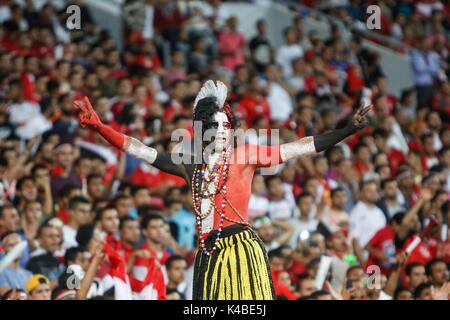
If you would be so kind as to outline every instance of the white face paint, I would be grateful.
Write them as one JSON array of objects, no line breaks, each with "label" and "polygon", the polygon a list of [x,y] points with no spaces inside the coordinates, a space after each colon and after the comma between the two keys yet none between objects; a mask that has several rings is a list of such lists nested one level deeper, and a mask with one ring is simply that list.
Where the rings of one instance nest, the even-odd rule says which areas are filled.
[{"label": "white face paint", "polygon": [[215,147],[216,151],[219,150],[223,150],[229,142],[231,134],[231,124],[227,116],[224,112],[217,112],[214,116],[214,121],[216,122],[217,130],[215,136]]}]

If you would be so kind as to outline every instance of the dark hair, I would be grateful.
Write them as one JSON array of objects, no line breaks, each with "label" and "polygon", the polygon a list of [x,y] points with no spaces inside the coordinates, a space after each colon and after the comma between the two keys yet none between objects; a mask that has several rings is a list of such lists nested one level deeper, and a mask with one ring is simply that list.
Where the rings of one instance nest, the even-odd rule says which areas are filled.
[{"label": "dark hair", "polygon": [[147,204],[145,204],[138,207],[137,208],[138,216],[141,217],[154,214],[159,215],[161,214],[160,211],[159,207],[154,206]]},{"label": "dark hair", "polygon": [[401,224],[404,218],[406,213],[404,212],[397,212],[395,215],[390,218],[389,223],[390,224],[394,223],[394,222],[399,225]]},{"label": "dark hair", "polygon": [[425,271],[427,276],[431,276],[432,274],[432,270],[433,266],[439,263],[444,263],[445,265],[445,261],[444,260],[439,258],[435,258],[428,262],[425,267]]},{"label": "dark hair", "polygon": [[314,292],[310,295],[310,298],[314,300],[318,300],[319,297],[327,295],[330,295],[330,293],[324,290],[318,290]]},{"label": "dark hair", "polygon": [[176,261],[182,260],[185,261],[185,260],[182,256],[178,255],[171,255],[166,261],[165,265],[167,270],[169,270],[172,266],[172,264]]},{"label": "dark hair", "polygon": [[87,184],[88,184],[94,179],[100,178],[101,179],[103,178],[102,175],[94,173],[90,174],[87,177]]},{"label": "dark hair", "polygon": [[336,193],[340,192],[344,192],[345,190],[341,187],[337,187],[333,189],[330,192],[330,197],[333,198]]},{"label": "dark hair", "polygon": [[137,220],[133,218],[128,216],[126,216],[122,218],[119,221],[119,230],[122,230],[125,225],[126,222],[131,221],[135,221]]},{"label": "dark hair", "polygon": [[76,209],[77,208],[79,204],[91,204],[91,201],[87,198],[83,196],[75,196],[69,199],[69,209],[72,210]]},{"label": "dark hair", "polygon": [[12,205],[10,204],[6,204],[2,206],[0,206],[0,219],[3,218],[4,211],[7,209],[14,209],[16,208]]},{"label": "dark hair", "polygon": [[164,221],[164,219],[162,215],[154,213],[150,213],[152,214],[146,214],[143,218],[141,222],[141,229],[146,229],[149,223],[153,220],[160,220]]},{"label": "dark hair", "polygon": [[84,249],[78,246],[76,247],[71,247],[67,249],[64,255],[64,263],[67,267],[69,262],[74,262],[78,254],[83,253],[84,251]]},{"label": "dark hair", "polygon": [[385,178],[387,179],[383,179],[380,184],[380,188],[383,189],[384,189],[384,187],[388,184],[392,182],[396,182],[396,179],[392,178]]},{"label": "dark hair", "polygon": [[420,263],[416,262],[411,262],[413,263],[408,264],[406,267],[405,271],[407,276],[411,276],[413,269],[417,267],[424,266]]},{"label": "dark hair", "polygon": [[131,187],[131,195],[134,197],[139,191],[144,190],[148,190],[148,188],[144,185],[136,185]]},{"label": "dark hair", "polygon": [[70,193],[74,190],[78,189],[80,188],[74,185],[66,185],[60,190],[59,195],[58,193],[59,198],[69,197]]},{"label": "dark hair", "polygon": [[265,183],[267,187],[268,187],[271,182],[275,180],[281,180],[281,177],[277,175],[272,175],[268,176],[265,180]]},{"label": "dark hair", "polygon": [[40,238],[42,235],[44,229],[49,228],[56,228],[52,225],[47,223],[43,223],[38,229],[37,233],[36,238]]},{"label": "dark hair", "polygon": [[363,269],[363,267],[359,265],[354,265],[350,267],[349,267],[346,272],[346,276],[347,278],[349,274],[354,270],[359,269]]},{"label": "dark hair", "polygon": [[25,182],[26,181],[31,180],[34,184],[34,180],[32,176],[28,175],[26,176],[25,176],[21,178],[17,181],[16,188],[18,190],[22,189],[22,187]]},{"label": "dark hair", "polygon": [[310,193],[306,191],[305,191],[301,193],[295,198],[296,203],[299,203],[301,199],[308,197],[312,197],[314,196]]},{"label": "dark hair", "polygon": [[86,248],[92,238],[94,234],[95,228],[92,224],[87,224],[80,226],[77,232],[76,239],[76,240],[80,247],[85,248]]},{"label": "dark hair", "polygon": [[270,262],[273,258],[278,258],[283,259],[284,257],[282,251],[278,248],[276,249],[270,250],[268,253],[268,258]]},{"label": "dark hair", "polygon": [[230,107],[226,102],[222,108],[219,108],[218,102],[216,97],[207,97],[199,100],[195,108],[193,119],[195,121],[202,121],[202,123],[207,123],[213,121],[214,114],[218,112],[224,112],[227,116],[232,128],[235,128],[236,124],[236,121],[231,111]]},{"label": "dark hair", "polygon": [[416,300],[421,294],[424,290],[432,287],[432,284],[429,282],[425,282],[427,283],[422,283],[417,286],[414,291],[413,295]]},{"label": "dark hair", "polygon": [[94,219],[95,222],[102,220],[102,219],[104,212],[108,211],[109,210],[115,210],[116,212],[116,208],[113,206],[109,205],[103,208],[99,208],[96,213],[96,215]]},{"label": "dark hair", "polygon": [[394,297],[393,295],[394,300],[398,300],[399,295],[403,292],[406,291],[410,292],[407,288],[403,287],[397,287],[394,292]]}]

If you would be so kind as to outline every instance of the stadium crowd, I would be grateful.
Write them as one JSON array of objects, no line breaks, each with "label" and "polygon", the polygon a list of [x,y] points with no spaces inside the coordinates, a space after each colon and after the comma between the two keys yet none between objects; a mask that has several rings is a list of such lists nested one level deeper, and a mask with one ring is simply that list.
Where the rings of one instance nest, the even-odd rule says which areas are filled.
[{"label": "stadium crowd", "polygon": [[[255,174],[249,208],[250,222],[266,246],[276,294],[279,299],[394,300],[448,300],[449,294],[450,139],[449,26],[448,4],[438,1],[376,1],[383,9],[383,32],[409,44],[416,85],[397,96],[388,91],[389,79],[385,76],[377,54],[363,47],[361,35],[355,33],[348,43],[342,40],[340,29],[332,25],[330,38],[324,39],[314,31],[304,33],[304,17],[293,13],[292,24],[283,31],[284,45],[275,48],[266,34],[271,21],[259,20],[250,39],[238,30],[239,20],[217,0],[208,0],[185,11],[174,0],[126,1],[123,5],[124,33],[121,51],[109,33],[97,26],[82,0],[69,1],[81,7],[82,30],[69,31],[65,27],[65,9],[44,1],[0,1],[0,296],[4,299],[117,299],[119,289],[113,280],[124,269],[135,299],[191,299],[193,262],[196,251],[195,222],[190,188],[181,180],[114,149],[98,135],[80,126],[72,100],[87,95],[104,123],[159,150],[172,151],[171,132],[180,127],[192,132],[192,104],[205,79],[219,79],[229,86],[229,100],[242,128],[261,129],[247,134],[248,143],[270,144],[270,130],[279,130],[280,142],[287,142],[342,126],[362,101],[373,103],[369,127],[320,155],[285,163],[275,175]],[[349,1],[347,5],[330,10],[334,16],[364,20],[366,1]],[[317,279],[326,256],[332,262],[322,285],[317,286]],[[404,252],[419,235],[421,241],[408,255]],[[151,293],[143,293],[149,285]]]}]

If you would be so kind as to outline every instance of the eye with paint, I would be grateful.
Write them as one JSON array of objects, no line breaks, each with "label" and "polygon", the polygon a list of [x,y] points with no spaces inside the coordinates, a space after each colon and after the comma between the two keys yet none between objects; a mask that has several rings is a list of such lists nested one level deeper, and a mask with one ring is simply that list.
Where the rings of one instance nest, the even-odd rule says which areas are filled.
[{"label": "eye with paint", "polygon": [[[218,129],[219,127],[219,123],[217,122],[209,122],[205,124],[205,128],[208,129]],[[222,124],[223,128],[228,129],[228,131],[232,127],[230,122],[225,122],[223,123]]]}]

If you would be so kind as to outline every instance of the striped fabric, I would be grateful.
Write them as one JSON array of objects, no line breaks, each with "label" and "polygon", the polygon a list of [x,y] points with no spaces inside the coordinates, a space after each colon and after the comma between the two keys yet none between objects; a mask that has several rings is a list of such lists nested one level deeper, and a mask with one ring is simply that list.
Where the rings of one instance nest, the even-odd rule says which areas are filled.
[{"label": "striped fabric", "polygon": [[194,273],[193,296],[193,300],[273,300],[275,296],[271,275],[268,262],[267,254],[261,241],[253,230],[242,228],[242,231],[232,235],[225,236],[219,240],[215,253],[211,256],[206,255],[198,251],[195,262]]}]

